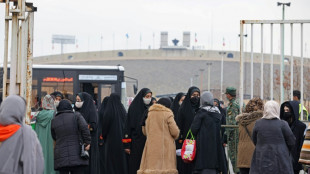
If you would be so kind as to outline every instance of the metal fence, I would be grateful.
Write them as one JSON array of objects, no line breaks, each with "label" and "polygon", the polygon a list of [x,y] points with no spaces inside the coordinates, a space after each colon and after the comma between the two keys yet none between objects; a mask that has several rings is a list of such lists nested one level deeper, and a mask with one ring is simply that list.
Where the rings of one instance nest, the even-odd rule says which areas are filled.
[{"label": "metal fence", "polygon": [[[251,78],[251,98],[253,98],[253,90],[254,86],[253,73],[253,61],[254,57],[253,55],[254,49],[253,51],[254,30],[253,32],[254,25],[261,25],[260,33],[261,37],[260,42],[261,42],[260,49],[261,56],[260,77],[260,96],[264,101],[264,68],[264,40],[264,25],[270,25],[270,57],[271,61],[270,66],[270,99],[274,98],[273,90],[274,90],[273,82],[274,80],[273,76],[274,72],[273,68],[274,64],[273,56],[274,56],[274,43],[273,39],[275,34],[274,29],[274,25],[280,25],[281,30],[280,34],[281,46],[281,55],[280,78],[280,102],[283,103],[284,99],[283,77],[284,67],[284,25],[290,25],[290,33],[291,37],[289,41],[290,43],[290,71],[292,74],[294,73],[293,69],[294,51],[294,40],[293,36],[294,32],[294,25],[300,25],[300,70],[300,90],[302,95],[304,91],[303,86],[304,86],[303,82],[304,76],[303,70],[304,66],[304,58],[303,54],[304,50],[303,43],[304,45],[304,24],[309,24],[310,20],[241,20],[240,23],[240,93],[240,106],[243,106],[244,88],[244,64],[245,60],[244,51],[244,25],[251,25],[251,43],[251,66],[250,70]],[[290,84],[290,93],[291,101],[293,98],[293,91],[294,87],[293,80],[294,76],[295,75],[291,75]],[[303,106],[303,95],[301,96],[301,109]],[[301,110],[301,115],[303,121],[303,110]]]}]

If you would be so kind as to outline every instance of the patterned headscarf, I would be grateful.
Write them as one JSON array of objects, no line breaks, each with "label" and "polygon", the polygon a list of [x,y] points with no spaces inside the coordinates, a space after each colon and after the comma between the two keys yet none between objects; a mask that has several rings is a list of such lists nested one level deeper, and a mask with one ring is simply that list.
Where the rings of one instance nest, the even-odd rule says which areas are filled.
[{"label": "patterned headscarf", "polygon": [[53,96],[47,95],[43,98],[43,102],[42,105],[43,109],[48,110],[55,110],[54,101],[55,100],[51,97]]}]

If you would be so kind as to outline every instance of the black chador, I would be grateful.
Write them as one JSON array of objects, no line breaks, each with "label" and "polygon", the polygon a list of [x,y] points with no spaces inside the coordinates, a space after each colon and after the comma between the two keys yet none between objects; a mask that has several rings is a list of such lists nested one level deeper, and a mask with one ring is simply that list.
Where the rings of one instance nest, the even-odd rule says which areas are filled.
[{"label": "black chador", "polygon": [[109,96],[108,96],[104,98],[99,109],[98,114],[98,132],[98,136],[99,153],[100,153],[99,160],[100,161],[99,163],[100,173],[103,174],[105,170],[104,157],[104,141],[102,135],[103,118],[104,112],[107,106],[107,101],[108,103]]},{"label": "black chador", "polygon": [[105,107],[102,122],[102,135],[104,142],[104,164],[105,172],[100,173],[113,174],[127,174],[128,170],[127,166],[126,157],[122,140],[124,133],[126,117],[126,111],[120,100],[120,96],[116,94],[111,94]]},{"label": "black chador", "polygon": [[127,139],[131,139],[131,143],[126,143],[125,146],[126,149],[130,149],[129,162],[129,174],[136,174],[138,169],[139,169],[142,155],[146,139],[142,132],[142,126],[141,128],[142,121],[147,110],[151,103],[145,104],[144,100],[143,99],[148,93],[152,93],[150,89],[146,88],[143,88],[136,96],[130,106],[128,110],[127,121],[127,127],[125,137]]},{"label": "black chador", "polygon": [[[198,92],[200,95],[200,91],[199,88],[195,87],[191,87],[188,91],[184,100],[181,106],[180,107],[177,118],[177,123],[180,130],[180,142],[184,140],[186,137],[186,135],[189,130],[194,119],[196,113],[199,109],[200,104],[200,100],[199,97],[195,97],[191,98],[191,97],[194,92]],[[184,163],[182,160],[181,169],[179,170],[179,174],[189,174],[193,171],[194,167],[193,163]]]},{"label": "black chador", "polygon": [[87,92],[83,92],[77,94],[81,99],[83,102],[83,104],[81,108],[74,107],[75,111],[80,112],[86,121],[89,127],[91,135],[91,141],[90,154],[89,152],[90,157],[89,161],[89,165],[85,171],[85,173],[94,174],[100,173],[99,172],[99,163],[98,136],[98,118],[97,111],[95,106],[94,101],[90,94],[86,93]]}]

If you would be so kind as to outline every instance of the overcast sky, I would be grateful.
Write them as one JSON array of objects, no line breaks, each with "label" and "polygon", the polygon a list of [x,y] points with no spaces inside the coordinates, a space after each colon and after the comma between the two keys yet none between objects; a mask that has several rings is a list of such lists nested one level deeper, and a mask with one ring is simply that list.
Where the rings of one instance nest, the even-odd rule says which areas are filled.
[{"label": "overcast sky", "polygon": [[[169,44],[172,44],[171,40],[177,37],[182,43],[182,31],[191,31],[191,42],[192,46],[199,46],[206,49],[222,49],[223,38],[225,38],[225,49],[230,50],[235,50],[239,49],[239,43],[238,36],[240,29],[240,19],[253,19],[260,20],[264,19],[273,20],[281,19],[282,15],[282,8],[277,6],[277,0],[167,0],[92,0],[88,1],[82,0],[32,0],[34,6],[38,7],[38,11],[35,13],[34,56],[54,54],[60,53],[60,45],[52,44],[51,39],[53,34],[75,35],[77,40],[77,45],[65,45],[65,52],[76,52],[119,49],[139,49],[141,44],[141,49],[153,48],[153,32],[154,38],[155,48],[159,48],[160,36],[160,31],[167,31],[169,34]],[[292,2],[291,7],[286,7],[286,19],[310,19],[310,0],[296,0]],[[2,62],[3,56],[4,24],[4,4],[0,4],[0,57]],[[308,49],[310,52],[310,23],[304,28],[305,55],[309,56]],[[254,30],[255,44],[254,42],[255,51],[260,51],[260,26],[257,26]],[[298,47],[300,51],[299,31],[300,29],[298,25],[294,30],[295,46],[294,53],[298,55]],[[264,29],[265,43],[264,50],[269,53],[269,28],[271,27],[266,25]],[[279,50],[279,26],[275,27],[274,47],[276,54]],[[289,27],[286,27],[286,37],[289,38]],[[244,29],[250,34],[250,25]],[[194,42],[195,33],[197,33],[197,43]],[[248,37],[247,41],[248,49],[250,41]],[[126,37],[127,32],[129,36],[128,41]]]}]

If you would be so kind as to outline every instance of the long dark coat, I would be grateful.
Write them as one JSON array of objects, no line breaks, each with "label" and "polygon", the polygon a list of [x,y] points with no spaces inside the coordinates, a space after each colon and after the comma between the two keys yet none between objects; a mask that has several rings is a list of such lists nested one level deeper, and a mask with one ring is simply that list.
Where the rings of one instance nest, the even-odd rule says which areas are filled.
[{"label": "long dark coat", "polygon": [[110,96],[108,96],[104,98],[99,109],[98,114],[98,132],[98,136],[99,153],[100,153],[99,158],[100,173],[103,174],[104,170],[105,172],[104,156],[105,158],[104,147],[104,141],[102,136],[103,120],[104,111],[105,111],[109,97]]},{"label": "long dark coat", "polygon": [[116,94],[111,94],[106,106],[102,120],[102,134],[104,141],[104,158],[105,172],[100,173],[113,174],[127,174],[127,163],[124,149],[122,141],[122,138],[124,134],[126,111],[120,100],[120,97]]},{"label": "long dark coat", "polygon": [[292,174],[293,172],[292,160],[292,156],[289,152],[294,148],[295,142],[295,138],[287,123],[285,121],[276,119],[266,120],[268,119],[261,119],[256,122],[253,131],[253,141],[256,147],[254,152],[251,164],[250,174]]},{"label": "long dark coat", "polygon": [[96,107],[94,103],[94,101],[90,94],[86,93],[87,92],[83,92],[78,94],[84,103],[83,104],[82,108],[79,109],[75,107],[75,111],[80,112],[89,126],[91,135],[91,141],[90,154],[89,152],[90,157],[89,161],[89,165],[85,171],[86,174],[95,174],[99,173],[99,162],[100,162],[99,158],[98,133],[98,115]]},{"label": "long dark coat", "polygon": [[196,148],[195,170],[200,171],[204,169],[215,169],[224,173],[227,173],[227,169],[226,164],[224,149],[222,145],[221,130],[221,121],[222,117],[221,113],[211,112],[204,109],[200,109],[197,113],[191,126],[191,130],[196,139],[197,144]]},{"label": "long dark coat", "polygon": [[[79,129],[80,131],[82,140],[86,144],[90,144],[91,140],[90,133],[87,127],[87,124],[83,117],[78,113],[73,113],[72,108],[70,103],[68,101],[67,105],[68,105],[66,110],[59,111],[55,117],[52,121],[51,126],[51,133],[53,138],[56,142],[54,153],[54,166],[55,170],[62,169],[60,168],[66,167],[85,166],[89,164],[89,160],[85,160],[80,157],[80,153],[81,149],[80,150],[79,133]],[[62,104],[67,101],[60,101],[60,107],[62,107]]]},{"label": "long dark coat", "polygon": [[[200,103],[195,104],[195,105],[191,103],[190,99],[193,92],[198,91],[200,90],[196,87],[190,87],[188,91],[186,96],[181,106],[180,107],[176,120],[177,120],[177,124],[180,130],[180,140],[183,141],[186,137],[186,135],[190,128],[193,120],[194,120],[195,115],[199,108]],[[189,174],[193,171],[194,167],[193,163],[185,163],[182,161],[181,165],[181,169],[179,170],[179,174]]]},{"label": "long dark coat", "polygon": [[289,124],[291,129],[293,133],[296,138],[295,145],[293,149],[292,150],[293,162],[293,166],[294,170],[302,170],[302,165],[299,163],[298,162],[300,155],[301,150],[304,139],[304,132],[306,128],[306,125],[300,121],[298,120],[299,116],[299,103],[296,101],[288,101],[290,102],[285,102],[281,105],[280,112],[280,118],[283,119],[284,111],[284,106],[285,104],[289,104],[291,110],[294,116],[293,118],[293,122],[290,124]]},{"label": "long dark coat", "polygon": [[131,143],[126,143],[125,146],[126,149],[130,149],[131,151],[129,158],[128,164],[129,168],[129,174],[136,174],[138,169],[139,169],[142,156],[145,143],[146,139],[142,132],[142,124],[144,116],[147,112],[147,110],[149,106],[145,105],[143,101],[143,97],[147,94],[151,92],[149,88],[144,88],[140,90],[140,91],[134,99],[130,106],[128,110],[127,119],[125,138],[128,139],[132,139]]}]

